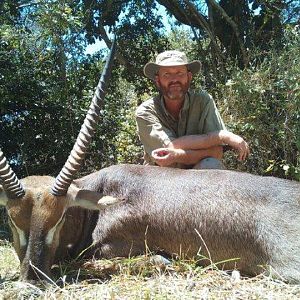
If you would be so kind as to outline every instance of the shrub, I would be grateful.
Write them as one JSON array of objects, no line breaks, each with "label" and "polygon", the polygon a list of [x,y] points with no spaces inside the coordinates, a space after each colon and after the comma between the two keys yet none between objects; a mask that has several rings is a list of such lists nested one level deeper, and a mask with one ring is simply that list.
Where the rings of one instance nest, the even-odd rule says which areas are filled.
[{"label": "shrub", "polygon": [[266,174],[300,180],[300,83],[300,66],[299,51],[300,39],[298,29],[287,29],[285,39],[285,47],[279,52],[275,50],[265,54],[263,61],[258,64],[253,63],[249,68],[242,70],[237,69],[233,70],[231,77],[225,84],[218,84],[216,92],[224,119],[229,129],[242,136],[250,143],[252,155],[242,167],[237,165],[229,155],[226,162],[232,167],[240,169],[246,169],[253,173]]}]

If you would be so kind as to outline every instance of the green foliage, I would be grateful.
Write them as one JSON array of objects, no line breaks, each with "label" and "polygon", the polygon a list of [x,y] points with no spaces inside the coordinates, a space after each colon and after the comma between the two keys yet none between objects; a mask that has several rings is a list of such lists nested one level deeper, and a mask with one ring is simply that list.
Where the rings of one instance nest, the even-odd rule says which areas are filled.
[{"label": "green foliage", "polygon": [[149,84],[147,79],[143,75],[142,70],[144,65],[148,62],[150,57],[168,48],[168,41],[165,37],[165,33],[160,31],[163,25],[161,21],[161,16],[157,14],[155,1],[149,0],[147,1],[127,1],[128,3],[127,9],[123,11],[124,16],[116,27],[115,32],[118,38],[119,44],[119,51],[126,62],[126,66],[122,71],[121,76],[133,85],[138,94],[142,94],[146,91],[149,91]]},{"label": "green foliage", "polygon": [[[258,66],[254,66],[242,71],[238,69],[233,70],[231,78],[224,84],[219,84],[217,94],[226,122],[231,130],[244,136],[251,146],[252,154],[243,168],[251,172],[261,174],[265,173],[277,176],[300,180],[300,122],[300,65],[299,56],[300,44],[299,33],[292,29],[286,30],[285,47],[280,52],[273,50],[265,55],[263,62]],[[234,163],[233,168],[238,166]]]},{"label": "green foliage", "polygon": [[[56,175],[64,163],[72,147],[84,118],[101,71],[103,67],[103,56],[99,56],[83,58],[84,43],[79,35],[80,15],[73,13],[72,3],[47,1],[43,6],[32,7],[26,12],[27,20],[20,18],[18,24],[13,26],[6,23],[1,25],[0,58],[1,73],[0,80],[0,117],[2,129],[0,133],[0,145],[17,174],[21,177],[31,174],[45,174]],[[77,64],[80,58],[81,63]]]},{"label": "green foliage", "polygon": [[118,111],[120,126],[120,130],[116,137],[114,138],[114,142],[116,146],[117,159],[117,163],[134,163],[141,164],[143,160],[142,159],[142,154],[143,152],[142,147],[138,139],[138,136],[136,131],[135,112],[139,98],[135,95],[132,88],[128,92],[126,96],[127,102],[126,100],[127,105]]},{"label": "green foliage", "polygon": [[[118,34],[118,55],[101,115],[101,119],[81,173],[87,173],[108,165],[125,162],[141,163],[142,149],[137,137],[134,114],[136,107],[155,90],[153,84],[141,74],[143,66],[159,52],[171,48],[185,51],[191,59],[200,59],[202,63],[202,74],[194,78],[193,87],[206,89],[213,94],[229,128],[245,137],[251,143],[252,155],[245,165],[240,165],[229,155],[227,159],[228,168],[237,168],[260,174],[266,173],[278,176],[299,179],[299,57],[299,34],[291,29],[286,31],[287,37],[277,37],[284,48],[275,50],[276,34],[266,48],[249,52],[251,65],[243,70],[236,67],[238,60],[219,61],[211,42],[203,30],[195,27],[180,31],[173,23],[171,32],[166,32],[157,1],[70,1],[48,1],[19,5],[18,1],[5,0],[0,3],[0,118],[1,125],[0,145],[20,178],[28,174],[45,174],[56,175],[64,164],[71,150],[87,111],[102,69],[105,51],[101,51],[92,55],[85,55],[84,50],[87,43],[103,37],[101,30],[105,29]],[[251,1],[262,9],[260,16],[272,17],[272,10],[277,4],[273,0],[269,6],[263,1]],[[292,1],[293,7],[280,7],[280,11],[286,10],[285,19],[295,20],[299,6]],[[236,14],[230,1],[221,1],[228,12]],[[168,7],[169,14],[182,13],[176,5]],[[239,15],[237,24],[247,25]],[[177,14],[178,25],[183,20]],[[203,6],[196,5],[200,14]],[[272,36],[272,29],[264,28]],[[248,40],[255,37],[249,33]],[[247,8],[242,2],[242,11]]]},{"label": "green foliage", "polygon": [[11,25],[15,24],[20,16],[20,13],[17,8],[18,2],[17,0],[13,0],[7,1],[4,0],[0,2],[0,24],[7,24]]}]

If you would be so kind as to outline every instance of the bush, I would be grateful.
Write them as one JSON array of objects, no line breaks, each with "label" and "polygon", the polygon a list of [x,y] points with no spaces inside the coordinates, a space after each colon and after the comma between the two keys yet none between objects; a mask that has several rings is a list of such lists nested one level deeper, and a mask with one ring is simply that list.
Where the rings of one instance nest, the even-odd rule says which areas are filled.
[{"label": "bush", "polygon": [[266,174],[293,179],[300,180],[300,73],[300,63],[299,54],[300,36],[296,29],[288,29],[285,38],[285,47],[280,52],[274,50],[264,54],[265,57],[261,63],[255,64],[244,70],[234,69],[230,79],[224,84],[218,84],[216,93],[218,98],[218,103],[223,115],[225,122],[230,130],[244,137],[250,143],[252,155],[243,166],[239,166],[233,161],[231,155],[226,158],[230,167],[247,170],[252,173]]}]

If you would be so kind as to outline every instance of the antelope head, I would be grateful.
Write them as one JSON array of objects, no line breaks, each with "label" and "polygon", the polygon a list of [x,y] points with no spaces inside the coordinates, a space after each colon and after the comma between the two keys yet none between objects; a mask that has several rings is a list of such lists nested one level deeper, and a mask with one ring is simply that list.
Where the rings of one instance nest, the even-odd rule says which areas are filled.
[{"label": "antelope head", "polygon": [[[56,255],[63,259],[64,253],[73,245],[76,238],[80,241],[83,224],[80,223],[80,216],[74,215],[68,218],[69,208],[76,206],[94,210],[99,209],[107,204],[98,200],[103,196],[100,192],[86,190],[76,185],[73,181],[75,174],[82,164],[87,149],[94,134],[99,117],[100,108],[103,102],[105,91],[105,86],[111,71],[115,49],[114,42],[112,47],[86,117],[71,153],[63,168],[55,179],[49,176],[29,176],[20,181],[12,170],[0,149],[0,204],[6,206],[9,218],[9,224],[13,234],[13,243],[21,264],[21,279],[28,280],[45,279],[44,275],[50,276],[50,269]],[[71,225],[72,229],[62,236],[63,231],[68,231]],[[65,248],[60,245],[64,241]]]}]

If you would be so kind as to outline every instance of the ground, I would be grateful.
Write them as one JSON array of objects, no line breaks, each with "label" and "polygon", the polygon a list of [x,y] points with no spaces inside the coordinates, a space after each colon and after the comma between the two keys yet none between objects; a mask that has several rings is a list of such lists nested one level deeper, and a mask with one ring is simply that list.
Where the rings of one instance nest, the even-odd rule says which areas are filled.
[{"label": "ground", "polygon": [[197,267],[193,261],[173,261],[168,265],[163,264],[160,260],[155,260],[148,256],[126,259],[103,260],[80,262],[73,262],[55,267],[54,272],[59,274],[52,284],[46,284],[35,285],[18,281],[19,269],[19,263],[16,255],[11,245],[4,240],[0,244],[0,299],[125,299],[233,299],[300,299],[300,285],[290,285],[262,275],[252,278],[244,278],[237,272],[231,273],[216,269],[216,267],[204,268]]}]

